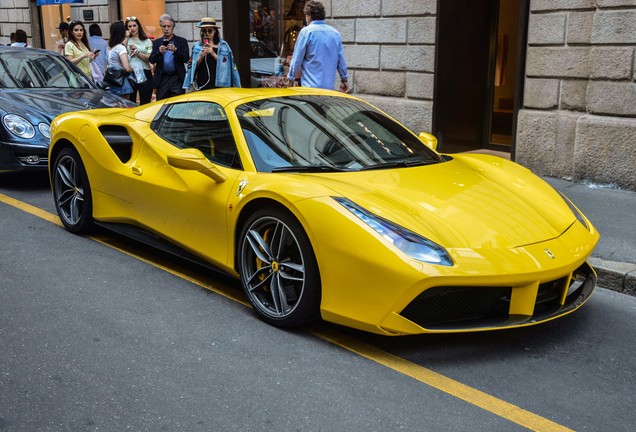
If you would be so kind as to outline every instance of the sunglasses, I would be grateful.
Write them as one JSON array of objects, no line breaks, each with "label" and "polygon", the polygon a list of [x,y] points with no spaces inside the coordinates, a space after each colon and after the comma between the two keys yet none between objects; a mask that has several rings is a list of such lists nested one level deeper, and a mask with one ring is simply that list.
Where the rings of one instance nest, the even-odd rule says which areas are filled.
[{"label": "sunglasses", "polygon": [[207,29],[202,29],[203,34],[204,33],[213,34],[215,31],[215,29],[211,28]]},{"label": "sunglasses", "polygon": [[134,16],[130,17],[126,17],[126,22],[131,21],[137,21],[137,18]]}]

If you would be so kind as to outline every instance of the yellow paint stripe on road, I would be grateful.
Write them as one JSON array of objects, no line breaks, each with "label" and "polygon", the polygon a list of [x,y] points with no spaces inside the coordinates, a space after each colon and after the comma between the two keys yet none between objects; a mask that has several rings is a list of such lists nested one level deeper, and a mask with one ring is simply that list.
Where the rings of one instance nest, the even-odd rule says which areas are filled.
[{"label": "yellow paint stripe on road", "polygon": [[[330,329],[311,329],[310,333],[322,339],[405,375],[457,398],[531,430],[545,432],[572,432],[572,430],[514,405],[421,366],[391,354],[365,343]],[[186,273],[169,267],[130,251],[117,246],[112,242],[98,236],[88,236],[93,240],[147,263],[220,295],[249,307],[249,303],[225,286],[216,286]],[[7,196],[0,193],[0,201],[34,215],[57,225],[61,225],[58,216]]]},{"label": "yellow paint stripe on road", "polygon": [[41,218],[59,226],[63,226],[58,216],[21,201],[15,199],[4,194],[0,193],[0,202],[7,204],[31,214]]},{"label": "yellow paint stripe on road", "polygon": [[560,432],[573,431],[568,428],[473,388],[421,366],[386,352],[375,347],[335,331],[318,329],[310,332],[321,338],[357,354],[410,377],[437,389],[490,412],[496,415],[534,431],[553,432]]}]

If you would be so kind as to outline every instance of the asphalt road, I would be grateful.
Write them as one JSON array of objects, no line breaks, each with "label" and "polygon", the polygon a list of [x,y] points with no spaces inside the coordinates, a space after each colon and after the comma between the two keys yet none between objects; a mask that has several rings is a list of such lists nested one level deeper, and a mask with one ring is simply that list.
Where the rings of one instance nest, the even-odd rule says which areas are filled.
[{"label": "asphalt road", "polygon": [[633,352],[636,345],[636,298],[599,288],[585,307],[568,317],[540,326],[499,332],[390,338],[371,335],[326,324],[296,331],[281,331],[256,319],[235,282],[107,236],[97,240],[70,234],[46,218],[55,212],[45,176],[0,176],[0,206],[0,431],[198,431],[507,431],[528,430],[631,431],[636,423],[636,363]]}]

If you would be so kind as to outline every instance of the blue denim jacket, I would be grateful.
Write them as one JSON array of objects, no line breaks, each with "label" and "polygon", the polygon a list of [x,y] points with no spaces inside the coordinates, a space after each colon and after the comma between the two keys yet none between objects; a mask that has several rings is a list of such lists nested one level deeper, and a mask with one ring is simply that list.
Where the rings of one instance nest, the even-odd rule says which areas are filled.
[{"label": "blue denim jacket", "polygon": [[[218,45],[215,87],[241,87],[239,74],[236,65],[234,61],[232,52],[226,41],[221,40]],[[196,64],[204,45],[200,41],[193,44],[191,60],[188,67],[182,88],[189,89],[193,81],[196,68]]]}]

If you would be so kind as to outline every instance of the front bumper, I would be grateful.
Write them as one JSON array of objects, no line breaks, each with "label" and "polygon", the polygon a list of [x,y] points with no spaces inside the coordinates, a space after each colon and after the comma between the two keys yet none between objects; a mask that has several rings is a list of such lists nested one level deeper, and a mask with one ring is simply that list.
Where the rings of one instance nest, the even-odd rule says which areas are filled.
[{"label": "front bumper", "polygon": [[18,144],[2,142],[0,145],[0,172],[36,171],[46,170],[48,166],[48,149],[47,147]]},{"label": "front bumper", "polygon": [[[596,274],[587,262],[572,273],[556,280],[545,282],[537,282],[525,287],[437,287],[427,290],[419,295],[404,309],[398,315],[425,329],[433,331],[460,331],[525,326],[547,321],[575,310],[583,304],[591,295],[596,285]],[[533,307],[531,314],[511,313],[515,308],[523,309],[529,297]]]}]

